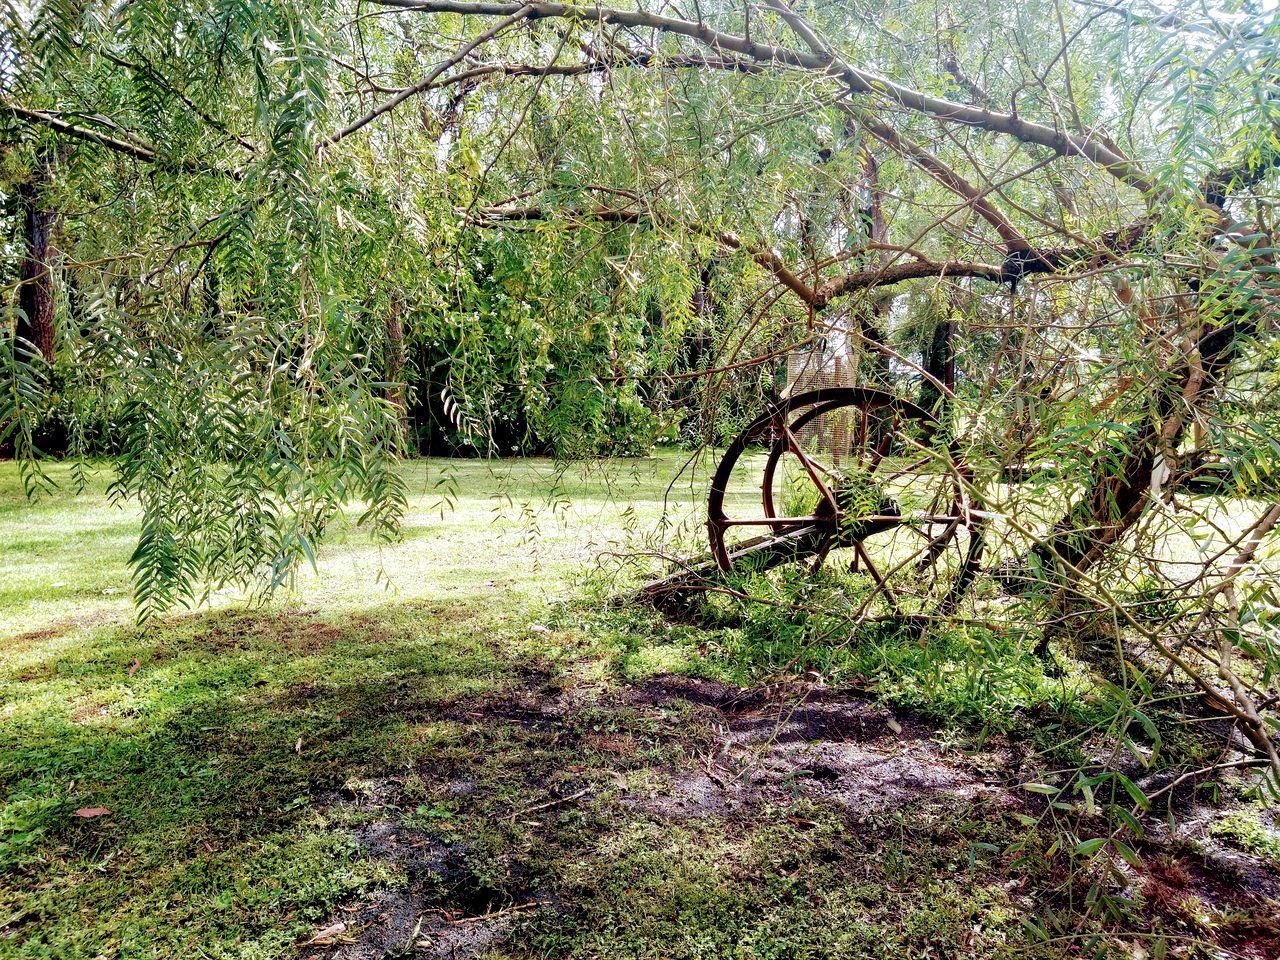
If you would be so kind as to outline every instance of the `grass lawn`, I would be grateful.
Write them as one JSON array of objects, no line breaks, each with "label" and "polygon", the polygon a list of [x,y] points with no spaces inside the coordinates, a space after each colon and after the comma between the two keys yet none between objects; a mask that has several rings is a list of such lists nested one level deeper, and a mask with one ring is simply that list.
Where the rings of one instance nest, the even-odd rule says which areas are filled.
[{"label": "grass lawn", "polygon": [[[212,608],[135,626],[126,563],[136,536],[137,512],[109,505],[101,474],[84,491],[27,503],[14,465],[0,466],[0,958],[285,957],[1063,957],[1080,955],[1094,925],[1079,925],[1073,866],[1041,855],[1056,839],[1034,797],[1004,787],[1032,773],[1033,726],[1088,722],[1089,692],[1082,678],[1044,671],[1006,638],[1001,671],[972,672],[973,637],[939,637],[923,645],[886,634],[815,650],[784,616],[765,607],[732,630],[672,625],[645,611],[611,610],[580,583],[602,553],[666,522],[697,527],[703,494],[686,479],[669,486],[681,459],[669,455],[560,472],[549,462],[428,461],[405,465],[412,506],[403,542],[379,549],[356,531],[336,531],[296,589],[255,610],[234,594],[217,595]],[[1117,894],[1133,908],[1100,942],[1127,951],[1205,941],[1254,957],[1274,905],[1194,890],[1155,909],[1146,872]]]}]

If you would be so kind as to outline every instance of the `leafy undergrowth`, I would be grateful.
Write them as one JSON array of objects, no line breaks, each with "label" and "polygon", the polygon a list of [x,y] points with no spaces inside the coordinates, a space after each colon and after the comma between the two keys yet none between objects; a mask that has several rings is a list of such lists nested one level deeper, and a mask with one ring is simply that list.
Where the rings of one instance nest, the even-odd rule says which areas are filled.
[{"label": "leafy undergrowth", "polygon": [[[688,957],[1070,957],[1108,949],[1118,954],[1276,956],[1275,876],[1262,857],[1270,828],[1256,819],[1226,832],[1239,851],[1206,847],[1212,816],[1196,831],[1123,833],[1124,823],[1019,785],[1053,780],[1042,744],[1074,737],[1082,757],[1105,706],[1106,688],[1074,664],[1035,658],[1021,638],[958,632],[919,638],[885,629],[836,643],[818,642],[828,627],[769,606],[742,611],[734,628],[673,625],[645,611],[584,607],[562,585],[597,546],[623,536],[632,517],[657,516],[665,490],[662,462],[574,480],[567,507],[494,512],[493,504],[550,476],[547,464],[507,466],[504,478],[475,471],[446,519],[427,518],[438,494],[429,474],[417,480],[421,525],[379,559],[354,540],[325,555],[326,575],[270,608],[247,612],[227,597],[216,608],[139,628],[131,624],[118,545],[132,520],[108,511],[99,486],[59,506],[26,507],[8,487],[0,499],[6,635],[1,647],[0,956],[23,957]],[[389,595],[373,575],[382,568],[397,586]],[[627,472],[625,508],[612,495]]]}]

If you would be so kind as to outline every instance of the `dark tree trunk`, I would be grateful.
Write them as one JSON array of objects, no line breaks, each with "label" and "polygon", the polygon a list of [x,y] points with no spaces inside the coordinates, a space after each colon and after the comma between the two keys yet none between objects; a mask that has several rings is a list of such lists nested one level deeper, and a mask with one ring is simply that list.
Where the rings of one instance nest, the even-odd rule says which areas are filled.
[{"label": "dark tree trunk", "polygon": [[1152,427],[1108,475],[1096,479],[1086,494],[1055,526],[1049,538],[1037,552],[1045,560],[1051,563],[1058,561],[1084,572],[1105,556],[1107,551],[1137,522],[1146,504],[1160,442],[1160,428]]},{"label": "dark tree trunk", "polygon": [[209,262],[204,266],[202,291],[207,323],[210,334],[222,330],[221,285],[219,270],[217,264],[213,262]]},{"label": "dark tree trunk", "polygon": [[[698,266],[698,279],[691,296],[690,307],[693,318],[682,333],[680,348],[681,363],[685,371],[690,373],[715,365],[714,334],[717,306],[713,286],[717,265],[716,259],[712,259]],[[689,437],[706,437],[710,442],[711,436],[707,432],[708,424],[716,418],[709,415],[702,402],[702,386],[696,378],[671,381],[665,388],[665,401],[674,408],[685,411],[680,427],[682,434]]]},{"label": "dark tree trunk", "polygon": [[20,269],[19,306],[22,311],[18,318],[15,331],[19,348],[39,355],[52,364],[56,355],[55,318],[55,272],[62,257],[57,245],[61,222],[60,212],[51,205],[48,195],[53,182],[55,158],[47,155],[38,163],[33,178],[18,189],[23,218],[23,248]]},{"label": "dark tree trunk", "polygon": [[698,283],[692,295],[692,309],[694,316],[703,321],[711,321],[714,315],[714,298],[711,286],[714,274],[714,261],[699,266],[699,274]]},{"label": "dark tree trunk", "polygon": [[699,267],[697,285],[692,294],[691,307],[695,321],[685,336],[685,345],[686,365],[689,370],[695,370],[710,355],[713,348],[713,331],[716,314],[715,296],[712,287],[716,264],[713,260]]},{"label": "dark tree trunk", "polygon": [[[863,175],[864,202],[860,209],[860,219],[862,224],[861,239],[872,242],[882,243],[887,241],[888,227],[883,208],[883,197],[879,181],[879,164],[871,150],[863,149],[859,160]],[[883,253],[878,258],[882,263],[887,259]]]},{"label": "dark tree trunk", "polygon": [[954,334],[954,322],[949,318],[937,324],[931,336],[924,346],[922,368],[928,376],[921,384],[918,401],[920,406],[927,410],[934,410],[940,419],[944,418],[947,407],[947,394],[936,385],[935,380],[950,390],[954,390],[955,364],[952,342]]},{"label": "dark tree trunk", "polygon": [[1150,496],[1159,456],[1176,449],[1186,430],[1187,412],[1219,385],[1235,352],[1238,337],[1247,333],[1253,322],[1243,314],[1222,327],[1202,333],[1194,354],[1181,362],[1163,384],[1156,385],[1155,415],[1115,468],[1095,480],[1083,498],[1071,507],[1036,551],[1046,563],[1063,562],[1083,572],[1105,557],[1108,550],[1140,519]]},{"label": "dark tree trunk", "polygon": [[863,353],[870,366],[869,376],[871,383],[887,388],[890,381],[890,359],[888,354],[877,347],[885,344],[885,333],[883,327],[884,317],[888,310],[889,301],[878,299],[874,302],[860,307],[855,311],[852,319],[861,338],[868,349]]},{"label": "dark tree trunk", "polygon": [[[880,186],[878,161],[871,151],[864,148],[859,157],[861,180],[855,189],[848,191],[849,200],[856,202],[856,217],[848,241],[850,245],[887,243],[888,227],[883,208],[883,193]],[[851,318],[853,329],[870,348],[864,353],[871,366],[869,374],[873,384],[888,385],[890,373],[889,355],[875,347],[885,343],[884,321],[892,299],[876,295],[870,301],[862,303],[853,309]],[[869,250],[861,257],[867,265],[888,263],[886,253]]]},{"label": "dark tree trunk", "polygon": [[410,433],[407,400],[404,379],[406,361],[406,352],[402,316],[402,302],[399,295],[392,295],[386,318],[385,363],[387,386],[386,398],[396,409],[399,422],[400,440],[407,451]]}]

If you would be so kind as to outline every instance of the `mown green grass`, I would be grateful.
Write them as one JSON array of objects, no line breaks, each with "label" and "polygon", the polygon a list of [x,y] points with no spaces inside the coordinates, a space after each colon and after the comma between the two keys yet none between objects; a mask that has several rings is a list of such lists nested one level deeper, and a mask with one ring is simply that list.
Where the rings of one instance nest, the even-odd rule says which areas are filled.
[{"label": "mown green grass", "polygon": [[[313,796],[352,779],[438,753],[459,731],[443,724],[417,721],[405,704],[427,706],[501,689],[528,659],[530,606],[564,590],[563,577],[591,559],[581,535],[596,524],[615,531],[624,508],[656,510],[665,490],[667,462],[638,462],[612,472],[558,472],[550,462],[490,463],[413,464],[406,473],[413,500],[403,543],[379,549],[356,530],[330,538],[315,573],[263,610],[245,610],[241,596],[219,596],[212,611],[178,613],[142,628],[134,625],[126,563],[137,528],[137,511],[109,506],[101,472],[86,489],[27,502],[12,464],[0,466],[0,713],[3,729],[0,867],[8,879],[0,896],[0,923],[11,929],[0,950],[26,956],[163,955],[278,955],[337,901],[385,879],[385,867],[353,858],[350,841],[320,826]],[[460,494],[441,509],[446,468]],[[538,659],[559,658],[554,642],[541,642]],[[74,810],[103,807],[111,814],[84,820]],[[610,484],[626,482],[626,503],[610,497]],[[69,472],[55,467],[53,477],[69,486]]]},{"label": "mown green grass", "polygon": [[[580,774],[608,784],[649,762],[693,763],[707,734],[673,708],[656,721],[581,708],[581,731],[625,734],[643,747],[632,760],[496,721],[476,706],[530,693],[531,677],[548,689],[613,690],[658,671],[702,674],[745,684],[816,669],[834,683],[866,684],[894,702],[979,732],[991,717],[1012,723],[1027,709],[1071,719],[1081,680],[1048,676],[1016,641],[996,637],[1005,673],[973,672],[983,653],[973,636],[938,637],[925,644],[888,633],[831,643],[819,625],[766,606],[718,629],[672,625],[643,610],[608,610],[588,579],[602,552],[629,549],[660,524],[698,530],[703,491],[686,478],[672,485],[683,457],[664,456],[563,470],[548,462],[434,461],[405,465],[411,501],[403,542],[379,548],[356,530],[336,529],[296,588],[253,610],[233,592],[215,596],[211,608],[135,625],[126,561],[136,535],[137,512],[108,504],[105,473],[93,473],[89,487],[27,502],[13,464],[0,469],[0,957],[286,957],[342,904],[407,880],[402,870],[362,854],[348,830],[363,817],[333,802],[395,777],[400,785],[381,814],[469,844],[469,870],[499,876],[518,860],[525,876],[559,890],[566,912],[528,920],[503,949],[509,956],[764,957],[1016,956],[1027,950],[1003,876],[972,860],[974,844],[1009,840],[1007,824],[944,808],[909,811],[850,836],[843,816],[827,808],[761,810],[755,819],[660,825],[609,798],[559,811],[547,825],[514,821],[507,814],[545,802],[552,786]],[[448,794],[444,778],[462,774],[477,787],[465,800]],[[90,819],[74,816],[85,807],[110,811]]]},{"label": "mown green grass", "polygon": [[[562,576],[590,562],[597,552],[632,529],[653,524],[665,509],[676,519],[692,518],[701,502],[703,488],[690,482],[708,471],[687,472],[682,482],[672,483],[684,455],[670,454],[651,459],[560,466],[547,460],[527,459],[518,461],[422,460],[404,466],[410,506],[400,543],[383,548],[354,527],[334,525],[319,554],[318,575],[305,571],[288,601],[296,604],[323,603],[326,608],[367,606],[371,602],[483,595],[496,588],[526,596],[541,596],[549,584],[560,590]],[[54,464],[47,472],[61,489],[32,503],[25,498],[16,466],[0,462],[0,636],[34,630],[92,615],[97,620],[132,611],[127,560],[137,539],[139,513],[133,504],[114,506],[107,499],[108,472],[92,471],[88,487],[76,492],[71,468]],[[238,604],[245,598],[228,593],[215,598],[215,604]]]}]

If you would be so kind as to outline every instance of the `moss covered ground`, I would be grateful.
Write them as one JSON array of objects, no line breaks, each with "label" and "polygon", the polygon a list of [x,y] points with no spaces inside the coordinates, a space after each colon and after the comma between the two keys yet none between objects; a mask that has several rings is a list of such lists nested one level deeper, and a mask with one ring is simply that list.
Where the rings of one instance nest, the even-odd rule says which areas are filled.
[{"label": "moss covered ground", "polygon": [[0,958],[537,957],[1033,957],[1269,954],[1275,905],[1265,876],[1233,891],[1196,852],[1159,850],[1104,878],[1069,859],[1042,798],[1015,785],[1036,775],[1046,730],[1088,729],[1097,700],[1085,677],[1037,660],[1013,638],[956,633],[924,643],[883,631],[854,642],[814,645],[802,625],[766,606],[720,629],[670,624],[648,611],[612,609],[590,578],[599,557],[667,518],[695,526],[700,490],[670,483],[680,459],[669,456],[561,471],[544,461],[407,464],[412,510],[402,543],[379,548],[354,530],[334,529],[314,571],[262,608],[228,590],[208,608],[135,625],[127,567],[138,515],[108,503],[105,474],[92,474],[88,487],[27,503],[14,466],[0,463]]}]

